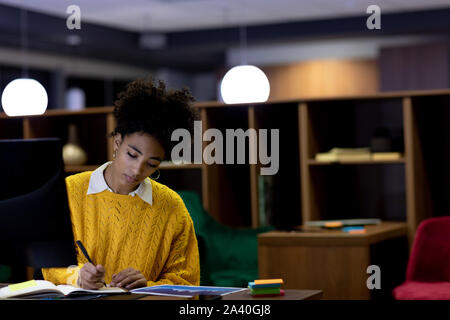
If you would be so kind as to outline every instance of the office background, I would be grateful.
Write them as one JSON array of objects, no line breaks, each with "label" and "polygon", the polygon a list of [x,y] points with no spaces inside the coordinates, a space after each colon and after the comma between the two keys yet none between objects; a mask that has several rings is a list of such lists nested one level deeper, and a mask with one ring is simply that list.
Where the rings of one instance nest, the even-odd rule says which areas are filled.
[{"label": "office background", "polygon": [[[74,136],[88,156],[87,165],[66,167],[68,174],[91,169],[111,159],[112,153],[103,136],[110,132],[113,124],[110,106],[129,80],[149,76],[166,81],[169,87],[189,87],[197,101],[204,124],[212,128],[257,128],[280,129],[280,170],[273,178],[265,178],[258,175],[260,165],[195,165],[176,168],[169,164],[161,174],[161,181],[176,189],[196,192],[205,211],[222,225],[257,230],[288,229],[310,220],[348,218],[379,218],[386,221],[405,222],[405,233],[411,246],[417,225],[427,217],[448,215],[450,136],[448,132],[450,71],[450,3],[446,1],[305,1],[206,1],[202,0],[144,1],[50,1],[29,2],[0,0],[0,90],[25,71],[44,85],[48,94],[50,116],[12,119],[2,115],[0,119],[0,138],[13,138],[59,136],[67,143]],[[271,84],[269,102],[259,105],[227,106],[220,103],[220,81],[230,67],[244,63],[254,64],[265,72]],[[336,147],[369,147],[379,135],[390,138],[391,150],[401,152],[404,156],[394,161],[357,163],[349,166],[324,166],[313,161],[315,154]],[[68,92],[75,87],[83,91],[85,109],[79,114],[68,115]],[[81,9],[81,29],[68,29],[66,8],[74,4]],[[381,10],[381,29],[368,29],[369,5],[378,5]],[[256,235],[252,234],[249,246],[256,246]],[[393,283],[403,280],[400,274]],[[226,279],[223,274],[216,279]]]},{"label": "office background", "polygon": [[[245,56],[248,63],[256,65],[266,71],[272,86],[270,99],[281,99],[311,96],[370,93],[389,90],[448,88],[448,54],[449,8],[446,0],[422,1],[322,1],[318,3],[303,1],[132,1],[125,4],[114,1],[77,1],[81,15],[81,29],[69,30],[66,25],[67,8],[74,3],[70,1],[0,1],[1,89],[25,67],[44,84],[49,94],[49,108],[64,108],[64,90],[77,85],[86,91],[86,106],[111,105],[125,81],[150,74],[167,81],[171,86],[189,85],[198,101],[218,100],[218,83],[228,68],[242,62],[242,27],[246,29]],[[369,30],[365,24],[369,16],[366,11],[370,4],[380,5],[381,13],[381,30]],[[25,26],[21,20],[21,8],[27,9]],[[24,45],[23,32],[27,35]]]}]

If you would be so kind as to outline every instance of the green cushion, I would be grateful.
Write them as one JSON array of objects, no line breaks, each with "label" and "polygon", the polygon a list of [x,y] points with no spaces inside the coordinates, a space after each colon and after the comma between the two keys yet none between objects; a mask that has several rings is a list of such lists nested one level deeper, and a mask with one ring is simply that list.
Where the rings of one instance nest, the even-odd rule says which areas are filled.
[{"label": "green cushion", "polygon": [[1,265],[0,266],[0,283],[3,282],[8,282],[11,276],[11,268],[9,266]]}]

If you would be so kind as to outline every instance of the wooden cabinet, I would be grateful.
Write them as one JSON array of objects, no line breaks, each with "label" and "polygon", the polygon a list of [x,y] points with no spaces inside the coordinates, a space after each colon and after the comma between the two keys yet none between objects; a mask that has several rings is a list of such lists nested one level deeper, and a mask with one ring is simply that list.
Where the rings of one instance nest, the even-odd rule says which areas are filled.
[{"label": "wooden cabinet", "polygon": [[[279,130],[279,170],[272,178],[270,191],[272,211],[270,222],[280,228],[288,228],[310,220],[352,218],[380,218],[386,221],[402,221],[407,223],[409,239],[413,238],[417,224],[426,217],[450,213],[450,201],[447,196],[450,188],[448,163],[450,159],[450,135],[448,124],[450,117],[450,90],[437,91],[418,91],[385,93],[366,96],[355,96],[277,101],[257,104],[227,105],[215,102],[196,103],[194,107],[199,108],[202,122],[203,132],[211,128],[218,129],[225,138],[227,129]],[[244,164],[197,164],[178,166],[168,165],[162,166],[160,181],[175,189],[194,190],[201,194],[204,206],[216,219],[227,225],[241,227],[256,227],[261,225],[260,169],[265,166],[260,161],[250,164],[248,152],[255,144],[247,139],[245,144],[246,156]],[[66,172],[77,172],[92,169],[112,158],[112,140],[106,135],[114,129],[113,107],[98,107],[75,112],[60,110],[50,110],[40,116],[10,118],[0,114],[0,138],[27,138],[57,136],[67,141],[67,129],[70,123],[77,124],[81,146],[89,153],[87,166],[67,167]],[[366,160],[343,163],[320,163],[315,160],[315,154],[336,147],[368,147],[374,130],[379,127],[385,127],[391,131],[404,155],[401,159],[385,161]],[[202,141],[204,149],[210,141]]]},{"label": "wooden cabinet", "polygon": [[[296,288],[307,289],[320,288],[323,292],[323,299],[392,299],[391,290],[403,281],[406,268],[408,245],[406,234],[407,230],[405,224],[400,222],[386,222],[379,225],[367,226],[367,234],[349,235],[339,230],[322,230],[315,228],[301,232],[284,232],[276,231],[260,234],[258,240],[259,278],[284,278],[284,288],[291,289]],[[379,267],[380,287],[370,290],[367,285],[367,279],[374,273],[366,270],[371,264]]]}]

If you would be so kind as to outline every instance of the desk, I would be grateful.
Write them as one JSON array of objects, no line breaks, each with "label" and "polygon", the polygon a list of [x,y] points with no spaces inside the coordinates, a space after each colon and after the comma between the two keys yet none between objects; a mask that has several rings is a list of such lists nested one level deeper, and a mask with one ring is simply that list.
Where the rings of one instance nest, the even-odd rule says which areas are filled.
[{"label": "desk", "polygon": [[[384,222],[379,225],[366,226],[367,232],[363,234],[351,234],[345,233],[340,230],[326,230],[318,228],[309,228],[302,232],[286,232],[276,231],[260,234],[258,240],[259,278],[284,278],[284,288],[307,289],[323,289],[323,299],[351,299],[390,298],[392,288],[404,280],[408,253],[407,228],[405,223],[395,222]],[[374,264],[381,268],[381,290],[369,290],[366,283],[369,276],[366,271],[368,266]]]},{"label": "desk", "polygon": [[252,297],[249,293],[249,288],[244,291],[230,294],[224,296],[222,300],[317,300],[322,298],[323,292],[322,290],[304,290],[286,289],[282,289],[286,292],[284,296],[277,297],[259,298],[261,297],[256,298]]},{"label": "desk", "polygon": [[[230,294],[223,296],[222,300],[316,300],[321,299],[323,294],[322,290],[300,290],[284,289],[285,295],[280,297],[256,298],[252,297],[249,293],[249,289],[246,290]],[[112,295],[101,298],[97,300],[188,300],[190,299],[176,297],[172,297],[153,295],[132,294],[122,295]],[[9,285],[6,283],[0,283],[0,288]]]},{"label": "desk", "polygon": [[[249,289],[245,289],[247,290],[229,294],[222,297],[222,300],[285,300],[316,300],[321,299],[323,291],[319,290],[302,290],[284,289],[285,295],[280,297],[256,298],[252,297],[249,293]],[[173,299],[187,300],[184,298],[166,297],[162,296],[148,295],[144,297],[138,299],[141,300],[175,300]],[[102,299],[107,299],[110,297],[106,297]],[[120,300],[120,296],[116,298]]]}]

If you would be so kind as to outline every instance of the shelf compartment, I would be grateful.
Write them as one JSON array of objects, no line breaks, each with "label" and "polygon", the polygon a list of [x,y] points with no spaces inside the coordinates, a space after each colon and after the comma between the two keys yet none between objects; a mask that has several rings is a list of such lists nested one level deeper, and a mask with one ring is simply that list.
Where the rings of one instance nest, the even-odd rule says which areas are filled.
[{"label": "shelf compartment", "polygon": [[313,166],[309,168],[315,192],[311,201],[312,207],[320,213],[320,220],[327,220],[361,218],[377,218],[388,221],[406,221],[406,198],[405,165],[389,164],[368,166],[363,164],[356,165],[343,165]]},{"label": "shelf compartment", "polygon": [[373,99],[369,100],[351,100],[321,101],[311,102],[307,104],[308,123],[310,135],[310,143],[307,153],[309,159],[314,158],[315,154],[321,152],[327,152],[336,147],[343,148],[356,148],[371,147],[371,141],[376,131],[381,130],[386,130],[391,137],[392,147],[392,151],[403,152],[404,148],[403,133],[403,122],[402,99]]},{"label": "shelf compartment", "polygon": [[[272,162],[276,159],[271,155],[270,130],[279,129],[279,148],[278,161],[279,165],[278,172],[272,176],[260,176],[260,170],[263,165],[258,165],[255,184],[257,190],[256,194],[258,199],[257,206],[260,221],[264,211],[265,216],[262,220],[266,222],[266,224],[274,226],[279,229],[289,229],[302,223],[301,214],[301,194],[299,156],[299,138],[298,103],[290,103],[286,104],[258,105],[254,107],[256,129],[267,129],[268,144],[267,148],[269,156],[272,157]],[[259,208],[260,203],[267,206],[266,210]],[[263,196],[259,194],[260,190],[265,192]]]},{"label": "shelf compartment", "polygon": [[[206,210],[216,219],[223,224],[235,227],[251,227],[252,223],[250,170],[249,161],[249,139],[246,137],[245,145],[246,155],[244,164],[237,164],[237,144],[234,142],[234,164],[226,163],[227,150],[226,149],[226,129],[241,129],[246,131],[249,125],[248,114],[248,106],[232,106],[225,108],[212,108],[202,109],[203,130],[205,131],[210,128],[219,129],[223,136],[223,164],[205,164],[204,173],[204,188],[206,188],[206,196],[207,200],[204,204]],[[210,143],[206,142],[204,146]]]},{"label": "shelf compartment", "polygon": [[55,137],[60,137],[64,146],[68,141],[68,128],[70,124],[75,124],[77,128],[77,134],[80,146],[87,153],[87,161],[86,165],[91,166],[98,164],[104,164],[108,159],[107,149],[111,139],[107,137],[107,127],[106,122],[107,114],[100,109],[93,113],[80,113],[63,115],[59,113],[57,116],[48,116],[32,117],[25,119],[28,123],[27,130],[29,136],[34,138]]},{"label": "shelf compartment", "polygon": [[450,211],[450,200],[449,196],[450,190],[450,133],[449,129],[450,113],[450,95],[444,95],[440,96],[419,96],[411,98],[412,109],[415,121],[415,132],[417,139],[414,141],[417,148],[418,169],[414,176],[416,184],[420,184],[421,188],[414,194],[414,198],[420,211],[418,217],[423,219],[434,216],[441,216],[448,215]]},{"label": "shelf compartment", "polygon": [[23,137],[23,122],[21,118],[18,118],[2,116],[1,118],[0,116],[0,139],[22,139]]}]

